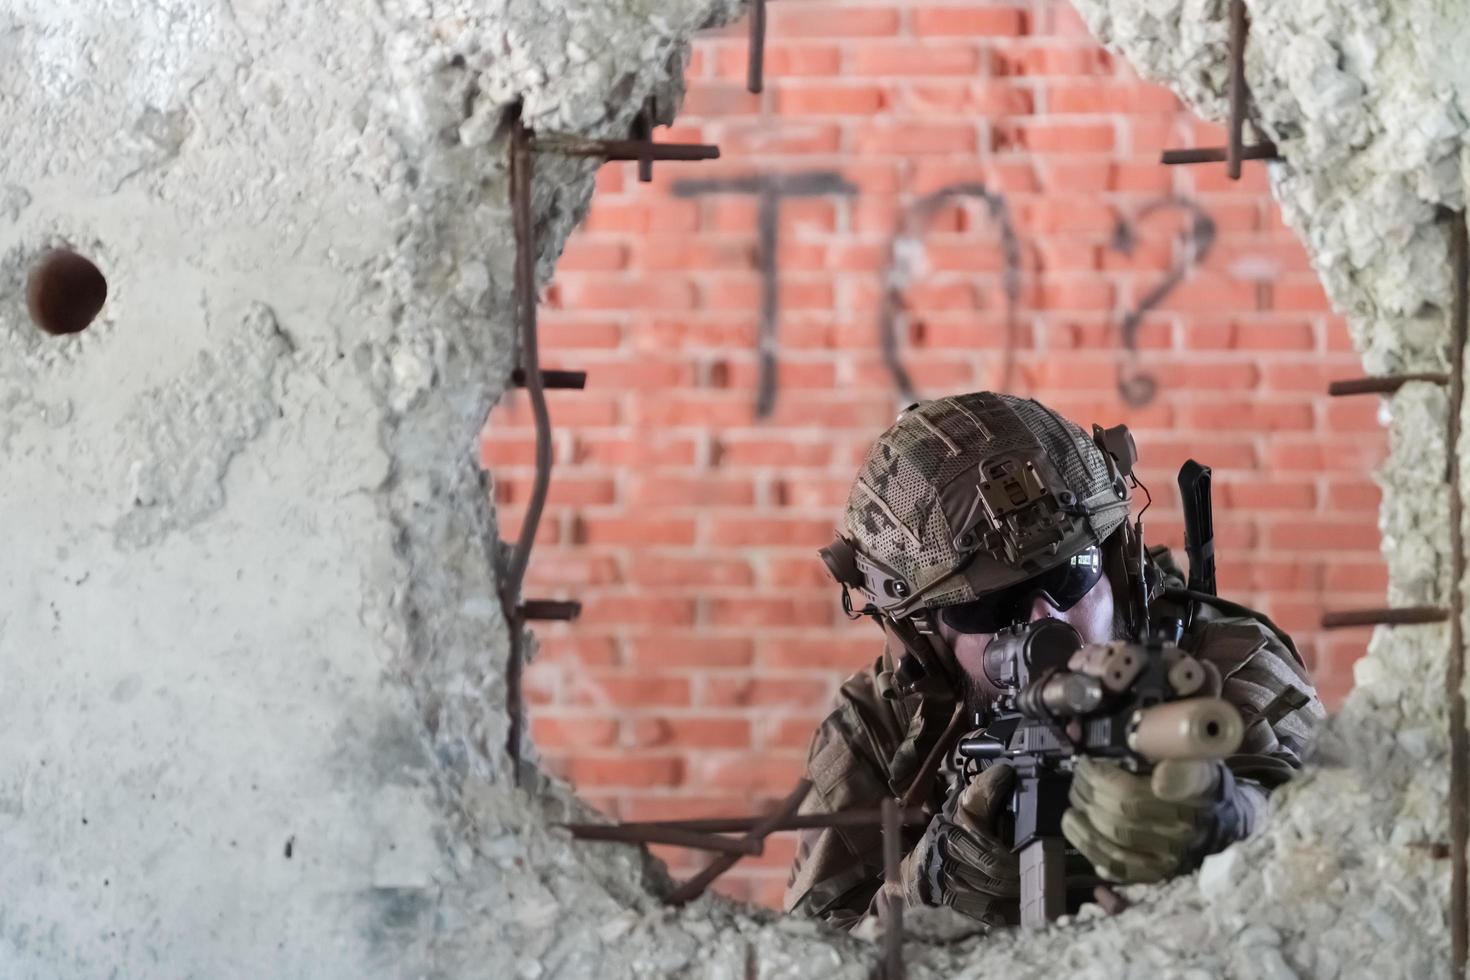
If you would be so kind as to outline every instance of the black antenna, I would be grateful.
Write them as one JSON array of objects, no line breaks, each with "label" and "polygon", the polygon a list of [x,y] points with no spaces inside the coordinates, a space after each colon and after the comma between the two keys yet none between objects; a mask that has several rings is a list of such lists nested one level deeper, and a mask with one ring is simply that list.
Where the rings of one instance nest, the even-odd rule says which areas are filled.
[{"label": "black antenna", "polygon": [[1185,548],[1189,563],[1188,588],[1193,591],[1217,595],[1213,531],[1211,485],[1211,469],[1190,458],[1181,468],[1178,479],[1185,522]]}]

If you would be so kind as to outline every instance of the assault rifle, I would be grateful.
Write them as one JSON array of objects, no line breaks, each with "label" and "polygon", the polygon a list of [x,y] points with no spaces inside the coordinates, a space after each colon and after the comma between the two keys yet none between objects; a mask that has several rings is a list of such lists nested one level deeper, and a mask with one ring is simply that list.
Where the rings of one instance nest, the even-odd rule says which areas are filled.
[{"label": "assault rifle", "polygon": [[[1149,604],[1150,581],[1140,519],[1127,532],[1131,637],[1089,650],[1089,670],[1070,670],[1069,659],[1084,646],[1078,634],[1066,623],[1049,619],[1013,625],[996,634],[983,655],[984,676],[999,693],[988,710],[976,718],[977,730],[960,740],[959,753],[969,761],[1004,760],[1016,769],[1015,789],[1009,807],[1013,849],[1020,853],[1022,926],[1038,927],[1066,912],[1065,842],[1061,829],[1075,759],[1081,756],[1115,759],[1136,773],[1168,759],[1222,759],[1236,750],[1243,734],[1242,719],[1234,706],[1211,693],[1213,671],[1176,645],[1192,612],[1165,611],[1156,617]],[[1179,476],[1186,509],[1186,551],[1190,558],[1190,586],[1201,592],[1214,593],[1208,469],[1190,460]]]}]

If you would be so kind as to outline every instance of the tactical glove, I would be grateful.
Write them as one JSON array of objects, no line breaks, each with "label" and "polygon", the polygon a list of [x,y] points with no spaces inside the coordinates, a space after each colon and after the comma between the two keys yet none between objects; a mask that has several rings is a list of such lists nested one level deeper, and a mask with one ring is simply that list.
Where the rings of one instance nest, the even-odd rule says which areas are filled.
[{"label": "tactical glove", "polygon": [[1011,793],[1014,782],[1014,770],[1008,764],[998,763],[985,770],[960,792],[950,796],[941,812],[934,816],[917,846],[905,857],[901,867],[905,902],[909,905],[950,906],[970,917],[995,924],[1014,916],[1019,897],[1019,862],[997,833],[997,821]]},{"label": "tactical glove", "polygon": [[1237,782],[1227,767],[1218,761],[1160,763],[1149,776],[1130,773],[1115,762],[1082,758],[1076,763],[1069,797],[1070,809],[1062,816],[1062,831],[1067,840],[1091,861],[1100,876],[1123,883],[1147,883],[1160,881],[1195,867],[1206,856],[1249,834],[1259,808],[1248,786]]}]

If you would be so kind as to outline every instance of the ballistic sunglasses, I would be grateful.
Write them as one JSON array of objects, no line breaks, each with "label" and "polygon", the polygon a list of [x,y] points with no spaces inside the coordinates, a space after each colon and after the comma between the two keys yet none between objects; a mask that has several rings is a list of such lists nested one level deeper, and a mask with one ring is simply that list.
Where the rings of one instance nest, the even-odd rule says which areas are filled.
[{"label": "ballistic sunglasses", "polygon": [[1025,622],[1036,597],[1041,596],[1059,611],[1066,611],[1076,604],[1097,584],[1103,573],[1101,549],[1093,544],[1055,568],[969,602],[940,608],[937,612],[941,621],[959,633],[994,633],[1017,622]]}]

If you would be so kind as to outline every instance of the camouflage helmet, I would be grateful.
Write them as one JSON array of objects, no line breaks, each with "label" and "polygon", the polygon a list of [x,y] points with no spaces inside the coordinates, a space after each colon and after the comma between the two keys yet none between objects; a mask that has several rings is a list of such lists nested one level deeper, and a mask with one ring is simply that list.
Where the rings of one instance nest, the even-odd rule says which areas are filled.
[{"label": "camouflage helmet", "polygon": [[929,609],[967,602],[1060,565],[1092,544],[1100,544],[1127,519],[1130,499],[1124,475],[1130,473],[1136,453],[1126,427],[1094,428],[1093,436],[1036,401],[990,392],[979,392],[915,403],[871,447],[850,493],[845,510],[845,532],[821,555],[839,582],[862,589],[881,613],[896,620]]}]

